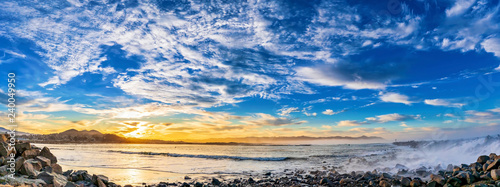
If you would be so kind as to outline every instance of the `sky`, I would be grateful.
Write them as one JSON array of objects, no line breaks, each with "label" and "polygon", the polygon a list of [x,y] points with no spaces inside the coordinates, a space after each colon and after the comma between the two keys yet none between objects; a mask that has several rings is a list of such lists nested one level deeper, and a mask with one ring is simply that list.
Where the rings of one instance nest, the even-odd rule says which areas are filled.
[{"label": "sky", "polygon": [[45,134],[61,132],[68,129],[88,130],[92,129],[128,137],[168,140],[200,140],[213,138],[278,137],[308,136],[313,137],[345,136],[349,137],[370,136],[382,137],[387,141],[421,139],[445,139],[483,136],[500,133],[500,4],[498,0],[451,0],[433,1],[411,0],[296,1],[282,0],[257,1],[123,0],[55,0],[51,1],[3,0],[0,9],[0,77],[4,78],[0,93],[1,126],[7,127],[7,73],[16,73],[16,95],[18,130],[31,133]]}]

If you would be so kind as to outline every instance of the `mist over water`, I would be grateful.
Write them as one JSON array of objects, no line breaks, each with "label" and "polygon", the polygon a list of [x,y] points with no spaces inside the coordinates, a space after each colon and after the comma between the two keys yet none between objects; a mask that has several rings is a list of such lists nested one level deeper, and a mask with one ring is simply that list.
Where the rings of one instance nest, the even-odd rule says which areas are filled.
[{"label": "mist over water", "polygon": [[258,176],[268,172],[278,175],[282,175],[288,171],[299,170],[309,171],[334,169],[340,172],[363,171],[378,171],[396,173],[402,169],[407,169],[411,173],[423,167],[426,171],[435,172],[439,165],[443,170],[450,164],[457,165],[474,163],[478,156],[492,153],[500,153],[500,136],[496,136],[459,140],[422,142],[415,148],[390,144],[352,144],[330,145],[290,146],[253,146],[231,145],[198,145],[164,144],[35,144],[40,147],[47,146],[57,156],[64,170],[87,170],[91,173],[104,174],[119,184],[139,184],[143,182],[150,183],[181,181],[187,175],[193,178],[214,176],[221,177],[241,177]]},{"label": "mist over water", "polygon": [[[475,163],[479,155],[488,155],[491,153],[500,153],[500,135],[496,135],[494,136],[490,136],[477,138],[456,140],[431,141],[427,142],[419,142],[416,148],[406,147],[398,147],[392,150],[382,150],[368,153],[361,157],[356,158],[346,165],[346,170],[351,171],[368,171],[371,169],[376,169],[380,171],[389,171],[395,173],[403,168],[412,171],[425,167],[427,171],[436,172],[440,169],[446,169],[449,164],[455,165]],[[396,167],[397,163],[406,167]]]}]

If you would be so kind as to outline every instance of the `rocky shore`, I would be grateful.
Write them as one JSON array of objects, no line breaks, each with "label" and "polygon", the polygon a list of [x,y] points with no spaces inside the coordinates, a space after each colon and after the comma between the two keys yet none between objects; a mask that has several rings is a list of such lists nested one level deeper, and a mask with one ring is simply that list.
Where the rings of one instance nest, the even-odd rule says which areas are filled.
[{"label": "rocky shore", "polygon": [[[402,166],[398,173],[393,174],[376,171],[364,172],[338,173],[334,167],[325,167],[321,170],[309,171],[299,170],[280,173],[263,173],[262,175],[236,179],[214,178],[202,180],[198,178],[192,179],[187,175],[184,182],[163,182],[152,185],[143,183],[143,186],[154,187],[179,186],[192,186],[196,187],[209,186],[375,186],[387,187],[392,186],[414,187],[421,186],[431,187],[442,186],[450,187],[463,186],[485,186],[500,187],[500,156],[493,153],[489,155],[481,155],[475,162],[468,164],[450,165],[445,169],[441,169],[436,172],[432,173],[424,169],[420,170],[409,171]],[[71,170],[63,171],[62,167],[57,163],[57,159],[47,147],[39,148],[27,142],[16,142],[14,150],[8,149],[8,141],[5,136],[1,136],[0,157],[0,183],[9,186],[70,187],[122,187],[111,181],[104,175],[89,174],[86,170],[75,171]],[[9,171],[13,160],[15,164],[15,171]],[[123,187],[133,187],[130,185],[124,185]]]}]

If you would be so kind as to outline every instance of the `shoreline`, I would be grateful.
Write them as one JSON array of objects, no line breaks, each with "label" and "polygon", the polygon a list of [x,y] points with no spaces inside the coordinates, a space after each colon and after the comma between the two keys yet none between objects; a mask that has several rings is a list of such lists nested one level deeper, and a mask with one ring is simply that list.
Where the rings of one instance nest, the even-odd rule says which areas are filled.
[{"label": "shoreline", "polygon": [[[476,186],[500,186],[500,157],[493,153],[489,155],[478,155],[477,161],[471,160],[471,164],[456,163],[436,173],[431,173],[424,170],[408,170],[402,169],[394,174],[377,171],[361,172],[339,173],[340,169],[333,166],[324,167],[320,169],[305,169],[285,170],[281,172],[263,172],[256,175],[250,174],[246,175],[238,174],[192,174],[182,177],[186,174],[175,173],[176,177],[182,179],[174,182],[160,182],[153,184],[148,184],[143,181],[134,181],[129,184],[118,185],[109,180],[105,173],[89,173],[85,170],[65,170],[57,163],[57,159],[47,147],[40,148],[32,145],[28,142],[18,141],[18,152],[16,152],[16,178],[9,178],[5,175],[6,167],[6,160],[3,156],[0,168],[0,183],[16,186],[71,187],[131,187],[131,183],[137,186],[159,187],[174,186],[289,186],[413,186]],[[1,142],[4,146],[0,146],[0,150],[5,147],[6,142]]]}]

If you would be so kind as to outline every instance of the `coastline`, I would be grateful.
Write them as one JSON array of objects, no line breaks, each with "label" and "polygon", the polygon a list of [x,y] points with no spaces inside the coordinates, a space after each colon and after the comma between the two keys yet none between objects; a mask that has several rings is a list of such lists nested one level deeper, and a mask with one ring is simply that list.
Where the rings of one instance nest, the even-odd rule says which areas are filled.
[{"label": "coastline", "polygon": [[[155,184],[148,184],[137,181],[132,183],[141,186],[156,186],[160,187],[171,186],[449,186],[500,186],[500,157],[493,153],[489,155],[478,155],[477,161],[471,160],[471,164],[457,163],[435,173],[417,170],[413,171],[402,169],[397,173],[393,174],[379,171],[339,173],[336,167],[324,167],[318,170],[308,170],[304,169],[286,170],[282,172],[267,172],[251,176],[217,174],[211,175],[191,175],[185,176],[183,181],[173,182],[159,182]],[[118,185],[108,179],[105,173],[89,173],[85,170],[65,170],[57,163],[57,159],[47,147],[39,148],[27,142],[18,141],[16,145],[20,145],[25,148],[16,152],[16,175],[13,179],[4,174],[7,166],[5,158],[0,169],[0,182],[7,185],[22,186],[72,187],[76,186],[85,187],[131,187],[127,184]]]}]

